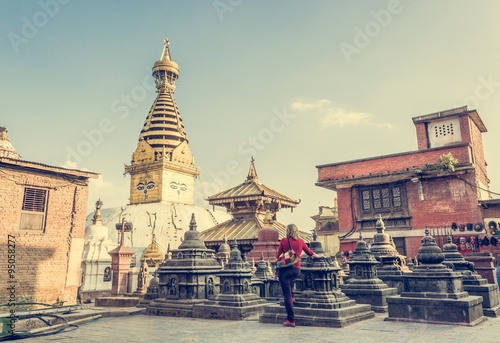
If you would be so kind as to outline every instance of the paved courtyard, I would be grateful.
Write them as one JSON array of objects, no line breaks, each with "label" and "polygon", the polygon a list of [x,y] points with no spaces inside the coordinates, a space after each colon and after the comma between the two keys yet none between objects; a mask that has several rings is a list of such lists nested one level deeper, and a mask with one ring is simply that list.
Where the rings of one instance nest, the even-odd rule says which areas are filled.
[{"label": "paved courtyard", "polygon": [[273,324],[265,324],[259,323],[257,318],[242,321],[209,320],[185,318],[149,316],[141,314],[120,317],[102,318],[80,325],[77,329],[56,334],[50,336],[29,338],[21,341],[30,343],[49,342],[111,342],[115,343],[136,342],[292,342],[383,342],[391,343],[402,342],[465,342],[496,343],[500,342],[500,318],[491,318],[475,327],[410,323],[384,321],[385,316],[379,314],[374,318],[353,324],[343,328],[297,327],[291,328]]}]

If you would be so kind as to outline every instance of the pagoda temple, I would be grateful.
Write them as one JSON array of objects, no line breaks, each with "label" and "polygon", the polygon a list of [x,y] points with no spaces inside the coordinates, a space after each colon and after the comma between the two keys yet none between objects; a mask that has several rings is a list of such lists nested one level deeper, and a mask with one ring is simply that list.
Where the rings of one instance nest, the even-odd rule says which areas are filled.
[{"label": "pagoda temple", "polygon": [[[278,211],[284,208],[295,208],[300,202],[300,200],[294,200],[274,190],[260,182],[258,178],[253,157],[250,163],[248,175],[245,181],[237,186],[208,197],[209,203],[214,206],[223,206],[232,217],[232,219],[215,226],[201,233],[201,238],[205,243],[208,248],[217,249],[224,241],[225,236],[230,241],[237,241],[242,253],[246,253],[252,250],[252,244],[257,241],[258,232],[264,227],[277,229],[280,239],[286,235],[286,226],[278,222],[276,216]],[[300,235],[307,241],[309,235],[305,234]],[[266,211],[269,211],[267,218]]]}]

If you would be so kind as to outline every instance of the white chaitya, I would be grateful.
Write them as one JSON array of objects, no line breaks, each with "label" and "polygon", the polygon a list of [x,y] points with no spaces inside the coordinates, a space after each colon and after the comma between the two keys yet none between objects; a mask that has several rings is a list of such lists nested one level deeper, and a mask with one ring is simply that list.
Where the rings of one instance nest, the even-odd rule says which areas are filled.
[{"label": "white chaitya", "polygon": [[82,284],[81,291],[85,293],[94,293],[109,292],[111,289],[111,256],[107,253],[119,245],[108,238],[108,228],[102,224],[101,209],[102,203],[99,199],[96,203],[96,209],[93,218],[93,223],[87,227],[85,233],[85,240],[82,261]]}]

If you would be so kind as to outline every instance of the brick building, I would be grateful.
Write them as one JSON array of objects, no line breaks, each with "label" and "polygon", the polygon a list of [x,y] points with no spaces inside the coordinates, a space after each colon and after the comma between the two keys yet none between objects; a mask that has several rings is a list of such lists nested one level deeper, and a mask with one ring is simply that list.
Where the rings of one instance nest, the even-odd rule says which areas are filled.
[{"label": "brick building", "polygon": [[426,225],[436,234],[444,234],[451,231],[456,241],[461,236],[485,235],[483,220],[479,202],[490,198],[482,140],[482,133],[487,131],[476,110],[469,110],[465,107],[414,117],[413,121],[416,127],[418,150],[317,166],[318,170],[318,181],[316,185],[337,191],[338,207],[338,220],[342,251],[354,250],[358,235],[352,235],[356,231],[363,230],[363,236],[369,240],[375,232],[375,223],[378,217],[382,216],[399,252],[411,258],[416,256]]},{"label": "brick building", "polygon": [[[10,143],[5,128],[0,128],[0,211],[2,219],[0,241],[0,304],[30,302],[48,303],[63,302],[67,305],[75,304],[81,273],[80,269],[84,238],[89,178],[98,178],[96,173],[63,168],[22,160]],[[9,310],[5,306],[0,311]]]}]

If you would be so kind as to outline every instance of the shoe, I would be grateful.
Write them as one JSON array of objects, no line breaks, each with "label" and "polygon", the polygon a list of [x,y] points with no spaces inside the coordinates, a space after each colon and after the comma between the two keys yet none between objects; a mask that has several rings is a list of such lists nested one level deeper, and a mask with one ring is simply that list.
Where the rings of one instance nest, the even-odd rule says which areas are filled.
[{"label": "shoe", "polygon": [[285,326],[291,327],[295,327],[295,322],[291,322],[287,320],[288,321],[286,321],[282,324]]}]

